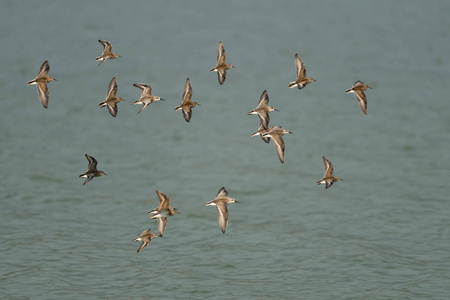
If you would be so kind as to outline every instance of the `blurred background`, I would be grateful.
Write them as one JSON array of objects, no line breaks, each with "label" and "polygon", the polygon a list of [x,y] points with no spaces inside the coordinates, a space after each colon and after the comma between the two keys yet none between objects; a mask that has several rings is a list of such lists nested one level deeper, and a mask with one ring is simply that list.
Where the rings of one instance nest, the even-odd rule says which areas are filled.
[{"label": "blurred background", "polygon": [[[448,100],[450,3],[445,1],[325,1],[250,1],[71,1],[1,1],[0,20],[1,77],[0,126],[0,206],[0,297],[62,299],[86,298],[285,299],[447,299],[450,289],[450,221],[448,195],[450,124]],[[286,145],[285,165],[279,162],[274,146],[250,135],[258,129],[259,119],[246,113],[255,108],[263,91],[267,89],[271,105],[280,111],[271,113],[271,125],[280,125],[295,133],[284,137]],[[156,239],[138,255],[132,239],[148,228],[157,231],[157,222],[146,213],[158,205],[156,190],[164,192],[181,214],[169,218],[164,238]],[[220,231],[215,208],[203,206],[224,186],[241,203],[229,205],[229,224],[225,235]],[[50,64],[50,74],[58,80],[49,83],[50,97],[48,110],[41,107],[35,86],[26,86],[46,59]],[[174,108],[180,104],[186,77],[191,79],[196,106],[190,124]],[[97,105],[105,99],[109,81],[116,76],[119,96],[128,101],[119,103],[117,119]],[[215,66],[217,43],[223,41],[231,68],[222,87],[210,69]],[[132,83],[151,84],[153,94],[168,100],[152,104],[137,116],[140,106],[130,105],[141,96]],[[317,80],[301,90],[287,88],[296,78],[294,59],[295,52],[305,61],[308,76]],[[359,79],[368,85],[368,115],[363,114],[353,94],[344,93]],[[335,175],[344,179],[326,190],[315,184],[324,174],[323,154],[334,164]],[[108,174],[84,185],[78,175],[87,171],[86,153],[98,159],[98,168]],[[103,52],[98,39],[108,40],[122,57],[98,65],[95,58]]]}]

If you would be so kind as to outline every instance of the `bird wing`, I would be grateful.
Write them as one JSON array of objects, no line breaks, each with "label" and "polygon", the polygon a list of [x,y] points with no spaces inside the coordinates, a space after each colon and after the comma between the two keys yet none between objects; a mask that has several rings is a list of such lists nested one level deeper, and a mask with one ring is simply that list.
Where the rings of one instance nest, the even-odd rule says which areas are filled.
[{"label": "bird wing", "polygon": [[365,94],[364,91],[360,90],[354,90],[354,93],[360,107],[364,113],[365,114],[367,114],[367,99]]},{"label": "bird wing", "polygon": [[216,203],[216,206],[218,215],[218,219],[220,227],[223,233],[225,233],[228,221],[228,211],[226,203],[222,202],[218,202],[220,203]]},{"label": "bird wing", "polygon": [[139,110],[137,114],[138,114],[142,111],[148,106],[151,104],[147,102],[145,103],[143,103],[143,105],[140,110]]},{"label": "bird wing", "polygon": [[157,209],[160,210],[164,209],[168,209],[170,205],[170,201],[168,197],[163,193],[157,190],[156,192],[159,199],[159,205]]},{"label": "bird wing", "polygon": [[228,193],[226,189],[224,188],[226,187],[222,187],[218,192],[216,196],[216,198],[227,197]]},{"label": "bird wing", "polygon": [[226,78],[226,70],[222,69],[218,69],[217,73],[218,75],[218,80],[221,85],[223,85],[224,82]]},{"label": "bird wing", "polygon": [[305,66],[302,60],[298,54],[296,54],[295,57],[295,63],[297,72],[297,76],[298,78],[307,76],[306,75],[306,71]]},{"label": "bird wing", "polygon": [[41,66],[39,71],[37,77],[42,76],[46,76],[49,71],[50,67],[49,69],[49,62],[46,60]]},{"label": "bird wing", "polygon": [[89,171],[93,171],[97,170],[97,164],[98,164],[97,160],[93,157],[87,154],[85,154],[86,157],[89,163],[88,166],[88,173]]},{"label": "bird wing", "polygon": [[142,90],[142,94],[147,93],[149,93],[150,94],[152,90],[152,87],[148,85],[139,83],[136,83],[132,85]]},{"label": "bird wing", "polygon": [[269,102],[269,99],[268,94],[266,89],[262,94],[258,103],[257,109],[258,108],[263,106],[267,106]]},{"label": "bird wing", "polygon": [[107,106],[108,110],[113,117],[116,117],[117,116],[118,108],[117,103],[113,102],[111,103],[107,103]]},{"label": "bird wing", "polygon": [[285,149],[285,145],[284,141],[281,136],[277,134],[278,135],[272,135],[273,142],[276,149],[277,154],[281,163],[284,163]]},{"label": "bird wing", "polygon": [[190,107],[186,107],[182,109],[182,112],[185,119],[187,121],[185,122],[189,122],[192,116],[192,109]]},{"label": "bird wing", "polygon": [[103,45],[104,49],[103,51],[106,52],[110,52],[112,47],[112,46],[109,42],[102,40],[97,40]]},{"label": "bird wing", "polygon": [[325,178],[329,176],[333,176],[333,170],[334,170],[333,166],[329,160],[324,156],[323,155],[323,159],[325,168],[325,172],[324,176]]},{"label": "bird wing", "polygon": [[107,98],[105,99],[109,99],[113,97],[116,97],[117,90],[118,88],[117,84],[116,79],[117,78],[113,77],[109,84],[107,94]]},{"label": "bird wing", "polygon": [[260,125],[263,126],[264,129],[267,129],[269,125],[270,121],[270,119],[269,115],[267,111],[262,111],[264,112],[258,112],[258,116],[260,120]]},{"label": "bird wing", "polygon": [[184,88],[182,99],[182,102],[189,101],[191,99],[192,93],[192,88],[189,77],[187,79]]},{"label": "bird wing", "polygon": [[163,237],[165,230],[167,222],[167,218],[166,217],[164,218],[158,218],[158,229],[160,237]]},{"label": "bird wing", "polygon": [[37,81],[37,88],[39,99],[43,106],[46,108],[48,107],[49,96],[49,92],[47,84],[45,82]]},{"label": "bird wing", "polygon": [[220,40],[217,47],[217,64],[224,63],[226,59],[226,56],[224,46],[222,42]]}]

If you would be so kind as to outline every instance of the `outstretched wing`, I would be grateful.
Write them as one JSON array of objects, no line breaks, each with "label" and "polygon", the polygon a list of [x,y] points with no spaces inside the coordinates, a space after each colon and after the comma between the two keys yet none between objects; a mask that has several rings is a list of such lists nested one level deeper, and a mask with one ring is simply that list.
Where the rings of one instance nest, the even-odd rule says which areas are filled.
[{"label": "outstretched wing", "polygon": [[297,76],[298,78],[307,76],[306,75],[306,71],[305,66],[302,60],[296,52],[295,57],[295,63],[297,72]]},{"label": "outstretched wing", "polygon": [[216,204],[216,206],[218,215],[218,219],[220,227],[223,233],[225,233],[228,221],[228,211],[226,203],[222,202],[220,202]]}]

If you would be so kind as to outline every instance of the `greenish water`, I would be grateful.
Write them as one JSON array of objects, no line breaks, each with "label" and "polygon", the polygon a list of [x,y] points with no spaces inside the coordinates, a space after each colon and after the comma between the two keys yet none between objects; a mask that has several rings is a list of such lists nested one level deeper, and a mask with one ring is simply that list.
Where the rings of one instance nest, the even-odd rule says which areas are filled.
[{"label": "greenish water", "polygon": [[[447,178],[449,174],[450,121],[448,100],[450,67],[450,3],[443,1],[343,1],[337,2],[275,1],[157,1],[141,2],[39,1],[32,2],[0,1],[1,46],[0,157],[2,180],[0,184],[0,297],[8,299],[141,298],[202,299],[447,299],[450,292],[450,215]],[[271,125],[281,125],[295,133],[286,137],[286,163],[281,165],[272,146],[250,135],[258,129],[258,117],[245,115],[255,106],[266,88],[272,105],[281,111],[271,113]],[[157,231],[157,223],[146,214],[157,205],[156,189],[166,193],[182,214],[170,217],[164,237],[153,240],[140,254],[132,240],[147,228]],[[230,195],[242,203],[229,205],[230,218],[226,234],[221,233],[214,208],[204,206],[225,185]],[[50,62],[50,74],[58,80],[49,83],[50,95],[49,108],[45,111],[38,99],[35,86],[26,86],[46,59]],[[217,41],[224,42],[228,62],[234,65],[222,87],[208,70],[215,65]],[[117,77],[119,95],[128,101],[119,103],[118,118],[111,117],[105,108],[98,107],[113,76]],[[174,107],[180,104],[185,78],[190,77],[197,106],[189,124]],[[307,66],[307,74],[317,80],[301,90],[287,88],[290,81],[295,80],[294,54],[298,52]],[[165,98],[136,115],[140,107],[130,105],[141,95],[132,83],[150,83],[154,94]],[[362,113],[353,95],[343,93],[358,79],[369,85],[367,117]],[[345,179],[326,190],[315,182],[323,177],[322,155],[326,155],[335,166],[335,174]],[[84,180],[77,177],[87,169],[86,152],[99,160],[98,168],[109,174],[82,185]],[[109,40],[121,57],[98,66],[95,58],[103,50],[97,39]]]}]

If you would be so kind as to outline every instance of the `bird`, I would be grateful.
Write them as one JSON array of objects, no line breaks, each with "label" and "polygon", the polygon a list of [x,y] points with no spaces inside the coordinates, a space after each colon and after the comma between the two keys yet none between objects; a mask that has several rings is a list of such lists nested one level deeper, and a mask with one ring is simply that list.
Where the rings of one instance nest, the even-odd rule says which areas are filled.
[{"label": "bird", "polygon": [[227,197],[228,193],[224,186],[218,192],[216,198],[213,200],[206,203],[205,206],[216,206],[217,210],[219,224],[221,229],[223,233],[225,233],[228,221],[228,213],[227,204],[234,203],[234,202],[239,203],[241,203],[233,198]]},{"label": "bird", "polygon": [[166,101],[158,96],[155,96],[151,94],[152,88],[151,86],[144,84],[140,83],[136,83],[132,85],[142,90],[140,99],[134,102],[133,105],[139,104],[143,104],[142,108],[138,111],[138,114],[148,106],[152,103],[161,100]]},{"label": "bird", "polygon": [[150,233],[151,229],[146,229],[148,230],[144,230],[139,237],[134,238],[133,241],[142,241],[142,243],[138,249],[137,252],[138,253],[146,247],[151,241],[153,239],[159,236],[155,233]]},{"label": "bird", "polygon": [[170,201],[168,197],[163,193],[157,190],[156,192],[159,199],[159,206],[148,213],[152,215],[151,218],[152,219],[158,218],[158,223],[159,237],[163,237],[167,223],[167,217],[171,216],[175,214],[179,214],[179,213],[176,208],[170,206]]},{"label": "bird", "polygon": [[320,184],[326,184],[325,189],[327,189],[332,186],[334,182],[341,180],[343,180],[341,178],[333,175],[333,170],[334,170],[333,166],[329,160],[324,156],[323,155],[323,159],[325,168],[324,178],[317,182],[318,186]]},{"label": "bird", "polygon": [[346,93],[354,93],[355,97],[357,100],[359,105],[363,112],[363,113],[367,115],[367,98],[364,92],[364,91],[368,89],[372,89],[370,86],[366,85],[362,82],[360,81],[356,81],[352,87],[351,89],[346,90]]},{"label": "bird", "polygon": [[93,157],[87,154],[85,154],[86,157],[89,163],[88,164],[88,168],[86,173],[79,175],[79,178],[87,178],[83,184],[83,186],[93,178],[95,177],[99,177],[103,175],[108,175],[102,171],[97,170],[97,164],[98,164],[97,160]]},{"label": "bird", "polygon": [[115,76],[113,77],[110,83],[108,88],[106,100],[98,104],[101,107],[107,106],[108,110],[113,117],[117,116],[118,109],[117,104],[118,102],[125,101],[123,98],[119,97],[116,96],[118,87]]},{"label": "bird", "polygon": [[284,135],[288,133],[293,134],[289,130],[285,129],[280,126],[273,126],[272,128],[265,133],[260,136],[265,137],[271,137],[273,141],[273,143],[276,149],[278,157],[281,163],[284,163],[285,151],[285,143],[282,137]]},{"label": "bird", "polygon": [[215,67],[210,70],[210,72],[217,72],[218,74],[218,80],[221,85],[225,82],[226,76],[226,70],[235,67],[231,64],[226,63],[226,56],[224,47],[222,42],[220,40],[217,47],[217,63]]},{"label": "bird", "polygon": [[181,105],[177,106],[174,111],[182,110],[183,115],[186,122],[189,122],[192,116],[192,108],[201,105],[196,102],[191,101],[192,95],[193,94],[192,89],[191,83],[189,78],[187,78],[186,81],[184,88]]},{"label": "bird", "polygon": [[310,78],[306,77],[306,70],[305,65],[302,60],[296,52],[295,57],[295,64],[297,73],[297,77],[296,81],[292,82],[291,81],[288,87],[293,88],[297,86],[299,90],[300,89],[304,88],[305,86],[313,81],[316,81],[312,78]]},{"label": "bird", "polygon": [[109,59],[114,59],[118,57],[120,57],[120,55],[111,51],[112,47],[111,43],[108,42],[103,40],[98,40],[103,46],[104,47],[103,52],[101,56],[96,57],[96,61],[102,61],[97,65],[99,66],[104,62],[108,60]]},{"label": "bird", "polygon": [[270,131],[271,128],[272,130],[272,127],[270,127],[266,129],[260,123],[258,130],[250,136],[253,136],[260,135],[264,142],[269,143],[270,141],[270,137],[268,136],[264,137],[264,133],[265,134]]},{"label": "bird", "polygon": [[49,94],[47,83],[53,80],[57,81],[56,80],[55,78],[51,76],[47,76],[48,73],[50,69],[48,60],[46,60],[41,66],[39,71],[38,74],[35,79],[32,80],[27,82],[28,85],[37,85],[37,88],[39,99],[42,104],[46,109],[48,108]]},{"label": "bird", "polygon": [[248,115],[257,114],[260,120],[260,124],[262,125],[264,129],[267,129],[270,121],[269,112],[275,111],[279,111],[272,106],[268,106],[269,99],[268,95],[267,90],[264,90],[264,91],[260,97],[260,99],[256,108],[248,113]]}]

